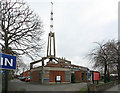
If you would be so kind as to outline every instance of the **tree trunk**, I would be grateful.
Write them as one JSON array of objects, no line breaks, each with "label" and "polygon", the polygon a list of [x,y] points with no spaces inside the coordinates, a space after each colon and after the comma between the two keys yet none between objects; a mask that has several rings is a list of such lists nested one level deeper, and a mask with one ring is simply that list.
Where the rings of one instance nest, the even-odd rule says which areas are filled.
[{"label": "tree trunk", "polygon": [[104,83],[108,82],[107,81],[107,65],[105,61],[105,65],[104,74]]},{"label": "tree trunk", "polygon": [[107,69],[107,82],[110,82],[110,78],[109,67]]},{"label": "tree trunk", "polygon": [[119,59],[118,66],[118,82],[120,85],[120,61]]}]

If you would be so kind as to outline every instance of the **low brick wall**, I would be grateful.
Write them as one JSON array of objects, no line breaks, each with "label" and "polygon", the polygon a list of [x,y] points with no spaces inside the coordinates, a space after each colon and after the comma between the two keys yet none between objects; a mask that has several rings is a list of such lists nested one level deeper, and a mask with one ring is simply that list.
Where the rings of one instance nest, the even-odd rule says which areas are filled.
[{"label": "low brick wall", "polygon": [[103,91],[112,87],[113,86],[117,85],[118,83],[118,81],[111,81],[113,82],[105,83],[100,85],[94,84],[89,85],[89,91]]}]

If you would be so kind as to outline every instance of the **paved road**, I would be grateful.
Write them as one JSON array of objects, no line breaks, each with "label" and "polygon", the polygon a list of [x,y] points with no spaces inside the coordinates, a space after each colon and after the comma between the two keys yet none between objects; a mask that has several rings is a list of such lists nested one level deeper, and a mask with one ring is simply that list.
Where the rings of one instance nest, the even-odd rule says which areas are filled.
[{"label": "paved road", "polygon": [[15,79],[11,81],[10,81],[8,86],[9,86],[10,89],[14,91],[20,91],[24,89],[27,91],[77,91],[81,89],[82,88],[86,87],[88,85],[85,83],[81,83],[67,84],[63,84],[51,85],[47,85],[43,84],[45,85],[37,84],[31,84],[30,82],[26,82],[18,80],[19,79]]},{"label": "paved road", "polygon": [[110,91],[108,92],[113,91],[119,93],[120,93],[120,84],[115,86],[114,86],[106,90],[106,91]]}]

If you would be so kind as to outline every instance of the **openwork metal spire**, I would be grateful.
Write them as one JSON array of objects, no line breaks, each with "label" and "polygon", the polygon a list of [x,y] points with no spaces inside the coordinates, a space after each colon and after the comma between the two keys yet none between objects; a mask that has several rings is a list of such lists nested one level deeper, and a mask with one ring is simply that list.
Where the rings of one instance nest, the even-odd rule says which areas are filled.
[{"label": "openwork metal spire", "polygon": [[[53,31],[53,3],[51,2],[50,32],[48,36],[48,45],[47,45],[47,57],[51,57],[51,58],[56,56],[56,53],[55,53],[55,35]],[[54,46],[52,47],[52,46]],[[53,43],[53,44],[52,44]],[[52,49],[53,48],[53,49]]]}]

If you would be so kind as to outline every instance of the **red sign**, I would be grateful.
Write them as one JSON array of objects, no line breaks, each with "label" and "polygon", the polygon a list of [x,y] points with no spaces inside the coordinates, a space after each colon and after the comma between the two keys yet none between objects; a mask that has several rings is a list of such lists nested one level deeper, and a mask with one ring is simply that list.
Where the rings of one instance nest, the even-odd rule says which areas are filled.
[{"label": "red sign", "polygon": [[94,79],[92,80],[100,80],[100,73],[96,72],[93,73]]}]

